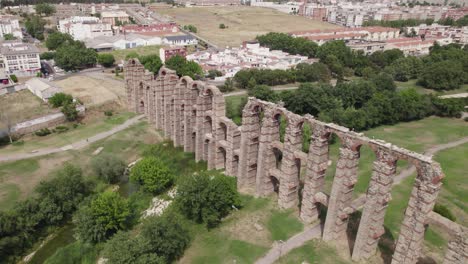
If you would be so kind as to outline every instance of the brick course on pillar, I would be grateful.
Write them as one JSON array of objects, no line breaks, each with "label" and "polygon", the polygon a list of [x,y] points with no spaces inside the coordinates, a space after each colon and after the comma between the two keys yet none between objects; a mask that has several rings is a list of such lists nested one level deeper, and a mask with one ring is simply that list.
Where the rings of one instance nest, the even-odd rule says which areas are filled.
[{"label": "brick course on pillar", "polygon": [[384,233],[384,220],[386,209],[391,198],[391,192],[393,181],[396,171],[396,164],[397,158],[388,151],[380,148],[376,150],[377,154],[377,159],[373,165],[373,171],[366,197],[366,201],[361,218],[353,250],[352,259],[357,261],[370,258],[375,253],[379,239]]},{"label": "brick course on pillar", "polygon": [[418,172],[411,194],[410,200],[406,209],[404,219],[400,229],[400,233],[398,238],[392,260],[392,264],[413,264],[417,262],[420,256],[425,229],[425,225],[427,216],[432,210],[434,206],[436,198],[441,186],[439,176],[441,172],[434,169],[430,164],[424,163],[419,165]]},{"label": "brick course on pillar", "polygon": [[[369,139],[363,135],[334,124],[321,122],[309,115],[302,117],[290,112],[280,105],[250,97],[242,113],[242,127],[226,117],[224,97],[216,87],[185,77],[179,78],[174,71],[162,67],[157,75],[145,70],[139,59],[130,59],[125,65],[125,82],[129,109],[146,115],[150,124],[161,131],[178,146],[183,146],[185,151],[195,152],[195,160],[206,160],[209,168],[224,169],[225,174],[237,177],[238,190],[251,194],[262,195],[270,193],[273,187],[270,176],[274,176],[279,179],[278,205],[282,208],[296,207],[298,200],[300,166],[297,161],[305,162],[306,167],[300,214],[301,219],[307,224],[319,219],[319,203],[329,207],[323,233],[323,240],[347,243],[346,231],[348,218],[356,209],[352,199],[353,189],[356,182],[360,145],[370,146],[377,154],[373,174],[369,186],[353,252],[353,259],[361,261],[367,259],[375,253],[377,243],[382,234],[385,212],[390,196],[392,182],[395,171],[395,160],[406,160],[417,167],[418,174],[415,181],[392,259],[393,264],[414,264],[421,255],[421,249],[429,213],[433,214],[432,210],[440,188],[443,175],[438,163],[429,157],[406,150],[380,140]],[[339,160],[336,165],[336,173],[330,195],[326,194],[324,188],[328,157],[328,139],[330,134],[337,134],[342,141]],[[449,242],[444,263],[451,264],[466,263],[466,230]],[[312,140],[308,154],[302,152],[302,136],[301,125],[305,121],[312,127]],[[284,142],[279,142],[279,124],[272,119],[278,112],[289,119]],[[283,152],[283,158],[280,170],[275,167],[274,147]],[[226,133],[219,128],[221,122],[227,127]],[[211,127],[205,123],[207,117],[211,118]],[[356,204],[362,204],[360,199]]]},{"label": "brick course on pillar", "polygon": [[329,156],[329,151],[328,134],[324,126],[317,126],[314,131],[310,145],[307,161],[307,166],[302,197],[300,218],[305,222],[308,223],[318,220],[319,216],[319,208],[314,198],[317,193],[325,191],[324,190],[326,169],[328,164]]},{"label": "brick course on pillar", "polygon": [[[340,240],[340,242],[347,241],[346,232],[349,214],[345,212],[345,208],[349,207],[352,201],[352,197],[354,186],[357,180],[357,173],[359,157],[359,150],[354,149],[353,142],[344,142],[340,149],[340,153],[336,168],[336,171],[330,196],[326,220],[323,233],[323,240],[330,241]],[[347,141],[350,139],[344,138],[343,141]]]},{"label": "brick course on pillar", "polygon": [[279,199],[278,203],[280,207],[286,209],[296,207],[299,202],[299,198],[300,168],[296,158],[295,153],[302,150],[302,120],[299,116],[289,115],[288,117],[288,126],[287,124],[284,140],[282,168],[282,176],[280,180],[279,193]]}]

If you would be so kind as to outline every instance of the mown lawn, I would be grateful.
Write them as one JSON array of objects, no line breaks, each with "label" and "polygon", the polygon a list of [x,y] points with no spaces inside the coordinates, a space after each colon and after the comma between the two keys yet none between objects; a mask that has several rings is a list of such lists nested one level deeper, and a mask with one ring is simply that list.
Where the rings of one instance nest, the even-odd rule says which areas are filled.
[{"label": "mown lawn", "polygon": [[275,263],[278,264],[300,263],[323,264],[340,264],[351,263],[351,261],[344,260],[343,258],[339,256],[335,249],[321,241],[317,240],[311,240],[304,245],[300,247],[293,250],[286,255],[282,257]]},{"label": "mown lawn", "polygon": [[110,117],[104,117],[96,121],[90,123],[80,124],[75,128],[72,124],[68,123],[62,124],[62,126],[67,126],[70,130],[60,133],[53,133],[42,137],[34,135],[28,135],[24,140],[24,144],[14,145],[10,145],[0,148],[0,154],[7,154],[23,152],[28,152],[42,148],[47,148],[62,147],[80,140],[88,138],[102,132],[109,130],[118,125],[122,124],[127,120],[135,116],[135,113],[127,112],[122,112]]}]

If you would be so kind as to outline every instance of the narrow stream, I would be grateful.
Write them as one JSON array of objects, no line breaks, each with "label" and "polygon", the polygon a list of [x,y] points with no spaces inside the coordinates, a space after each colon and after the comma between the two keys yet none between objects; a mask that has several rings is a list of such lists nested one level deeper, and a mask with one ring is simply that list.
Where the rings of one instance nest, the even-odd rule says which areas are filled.
[{"label": "narrow stream", "polygon": [[[56,231],[53,238],[48,241],[39,249],[38,249],[33,257],[27,264],[43,264],[46,260],[57,252],[57,250],[72,243],[77,240],[73,237],[74,231],[73,233],[74,226],[72,223],[68,223]],[[137,190],[137,187],[126,180],[122,182],[119,186],[118,193],[126,198],[132,193]]]}]

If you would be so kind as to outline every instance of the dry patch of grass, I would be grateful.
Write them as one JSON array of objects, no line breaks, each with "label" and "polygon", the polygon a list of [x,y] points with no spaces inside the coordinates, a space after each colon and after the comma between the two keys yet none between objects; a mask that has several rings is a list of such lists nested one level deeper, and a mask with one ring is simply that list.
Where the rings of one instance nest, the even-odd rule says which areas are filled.
[{"label": "dry patch of grass", "polygon": [[[45,115],[46,114],[58,111],[58,110],[49,107],[47,103],[44,102],[33,94],[28,90],[22,90],[17,92],[1,96],[0,97],[0,111],[6,111],[12,123],[14,124],[19,122],[28,120]],[[6,127],[6,121],[0,120],[0,129]]]},{"label": "dry patch of grass", "polygon": [[80,75],[78,76],[72,76],[63,80],[55,81],[56,84],[61,87],[64,93],[70,94],[74,97],[79,99],[87,106],[97,106],[112,102],[116,102],[122,105],[125,105],[126,97],[124,85],[124,82],[107,78],[104,80],[98,77],[87,75]]},{"label": "dry patch of grass", "polygon": [[[228,46],[239,46],[243,41],[252,40],[258,35],[265,34],[269,32],[286,32],[302,30],[337,28],[338,26],[323,22],[307,19],[303,17],[290,15],[271,9],[256,7],[227,6],[221,7],[209,7],[175,8],[159,10],[157,11],[169,16],[180,24],[185,25],[192,24],[198,28],[198,35],[214,43],[221,48]],[[219,28],[219,24],[224,24],[229,28],[223,29]]]}]

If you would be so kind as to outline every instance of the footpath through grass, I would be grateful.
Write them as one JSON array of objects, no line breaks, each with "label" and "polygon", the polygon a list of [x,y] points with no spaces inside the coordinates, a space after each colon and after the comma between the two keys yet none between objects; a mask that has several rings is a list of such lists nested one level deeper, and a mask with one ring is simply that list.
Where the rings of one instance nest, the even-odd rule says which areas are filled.
[{"label": "footpath through grass", "polygon": [[4,154],[4,155],[13,153],[28,152],[42,148],[48,148],[61,147],[90,137],[102,132],[107,131],[123,123],[127,120],[135,116],[135,113],[127,112],[123,112],[110,117],[106,117],[102,113],[103,117],[89,123],[79,124],[76,128],[70,123],[63,124],[60,126],[67,126],[69,130],[61,133],[57,132],[41,137],[32,134],[24,137],[21,144],[10,145],[0,148],[0,155]]}]

